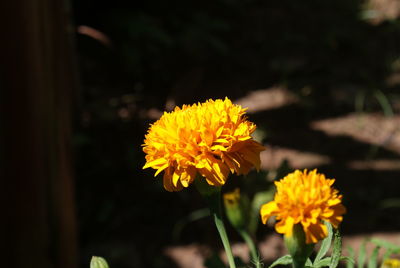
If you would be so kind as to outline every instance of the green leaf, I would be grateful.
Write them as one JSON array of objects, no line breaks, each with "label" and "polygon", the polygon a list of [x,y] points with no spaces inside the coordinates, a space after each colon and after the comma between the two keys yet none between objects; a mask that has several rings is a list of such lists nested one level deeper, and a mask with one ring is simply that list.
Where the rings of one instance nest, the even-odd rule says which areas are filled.
[{"label": "green leaf", "polygon": [[309,266],[309,267],[313,267],[313,264],[311,260],[309,259],[311,258],[307,258],[305,265],[306,267]]},{"label": "green leaf", "polygon": [[385,116],[388,117],[390,117],[394,115],[393,109],[387,96],[380,90],[376,90],[374,93],[375,97],[381,106]]},{"label": "green leaf", "polygon": [[332,230],[332,226],[329,222],[325,222],[326,227],[327,225],[328,232],[328,236],[323,240],[320,248],[314,261],[314,265],[316,263],[324,257],[328,251],[331,245],[332,241],[333,232]]},{"label": "green leaf", "polygon": [[394,254],[393,250],[392,249],[388,249],[384,254],[382,260],[384,261],[389,258],[392,254]]},{"label": "green leaf", "polygon": [[354,263],[355,265],[354,256],[355,256],[354,249],[350,247],[347,248],[347,249],[349,253],[350,256],[348,257],[350,258],[352,262],[348,261],[346,263],[346,268],[353,268],[355,267]]},{"label": "green leaf", "polygon": [[370,241],[376,245],[382,247],[382,248],[391,249],[396,251],[400,250],[400,246],[394,244],[381,239],[373,238]]},{"label": "green leaf", "polygon": [[[330,264],[332,260],[332,258],[331,257],[327,257],[321,260],[317,263],[313,265],[313,268],[328,267]],[[346,256],[342,256],[341,255],[340,260],[345,260],[348,264],[349,262],[354,264],[354,260],[351,258]]]},{"label": "green leaf", "polygon": [[90,267],[91,268],[109,268],[108,264],[105,259],[101,257],[94,256],[91,258]]},{"label": "green leaf", "polygon": [[376,246],[373,251],[370,258],[369,259],[368,264],[368,268],[377,268],[378,255],[380,248],[380,246]]},{"label": "green leaf", "polygon": [[327,258],[322,259],[317,262],[314,262],[313,268],[318,268],[323,267],[327,266],[326,267],[330,265],[331,261],[331,257],[327,257]]},{"label": "green leaf", "polygon": [[350,264],[349,263],[353,265],[354,267],[355,262],[353,258],[346,256],[341,256],[340,259],[341,261],[344,260],[346,261],[346,264]]},{"label": "green leaf", "polygon": [[339,230],[337,229],[335,230],[333,246],[333,250],[330,263],[329,268],[336,268],[338,265],[340,260],[342,248],[342,242]]},{"label": "green leaf", "polygon": [[274,267],[278,265],[288,265],[292,263],[293,261],[291,256],[290,255],[286,255],[284,256],[283,256],[278,259],[272,263],[269,267],[270,268]]},{"label": "green leaf", "polygon": [[357,264],[358,262],[358,268],[363,268],[365,263],[366,255],[366,243],[368,240],[369,239],[365,239],[362,243],[360,247],[359,253],[358,255],[358,259]]}]

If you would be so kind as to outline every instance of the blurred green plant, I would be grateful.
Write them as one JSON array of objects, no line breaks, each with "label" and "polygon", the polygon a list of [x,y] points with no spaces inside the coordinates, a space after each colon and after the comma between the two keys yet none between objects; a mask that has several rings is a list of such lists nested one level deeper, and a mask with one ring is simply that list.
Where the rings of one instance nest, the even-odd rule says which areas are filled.
[{"label": "blurred green plant", "polygon": [[367,100],[368,99],[374,99],[377,101],[381,108],[384,115],[388,117],[392,117],[394,115],[394,111],[389,99],[385,93],[381,90],[376,90],[370,91],[366,90],[362,90],[357,93],[357,94],[355,98],[355,102],[354,102],[356,112],[361,113],[365,112],[365,108]]},{"label": "blurred green plant", "polygon": [[[349,253],[348,257],[357,261],[355,262],[348,262],[345,268],[363,268],[367,265],[367,268],[375,268],[379,267],[378,259],[380,251],[384,250],[383,254],[382,261],[383,262],[391,257],[392,255],[400,253],[400,246],[386,241],[381,239],[373,238],[367,238],[363,240],[363,241],[358,251],[358,255],[357,260],[355,257],[355,251],[352,247],[348,247],[347,249]],[[372,244],[374,247],[370,254],[368,254],[366,248],[368,244]]]}]

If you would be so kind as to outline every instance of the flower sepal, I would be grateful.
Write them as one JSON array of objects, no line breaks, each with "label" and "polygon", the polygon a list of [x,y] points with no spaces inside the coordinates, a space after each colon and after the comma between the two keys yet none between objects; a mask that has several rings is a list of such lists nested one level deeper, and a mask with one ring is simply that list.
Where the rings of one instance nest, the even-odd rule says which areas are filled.
[{"label": "flower sepal", "polygon": [[286,234],[284,236],[285,245],[289,253],[292,257],[293,261],[293,268],[304,268],[307,260],[311,254],[314,248],[315,244],[306,244],[306,237],[305,233],[301,224],[294,224],[292,232],[290,235]]}]

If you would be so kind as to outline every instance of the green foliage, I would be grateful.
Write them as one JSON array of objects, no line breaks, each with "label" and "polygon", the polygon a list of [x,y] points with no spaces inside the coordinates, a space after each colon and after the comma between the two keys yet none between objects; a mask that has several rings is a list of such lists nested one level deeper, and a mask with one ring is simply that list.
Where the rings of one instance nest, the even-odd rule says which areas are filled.
[{"label": "green foliage", "polygon": [[378,255],[380,248],[380,246],[376,246],[373,251],[369,259],[368,264],[368,268],[376,268],[378,265]]},{"label": "green foliage", "polygon": [[364,265],[366,257],[366,244],[367,240],[364,240],[362,244],[361,243],[360,252],[359,250],[357,265],[358,263],[358,268],[360,268],[364,267]]},{"label": "green foliage", "polygon": [[376,245],[386,249],[394,254],[396,254],[400,253],[400,246],[381,239],[373,238],[372,239],[371,237],[370,242]]},{"label": "green foliage", "polygon": [[269,268],[272,268],[278,265],[288,265],[292,263],[293,261],[292,257],[289,255],[285,255],[279,258],[270,265]]},{"label": "green foliage", "polygon": [[[346,261],[348,268],[354,267],[354,261],[352,257],[344,256],[341,255],[342,251],[342,242],[340,232],[337,230],[333,231],[333,229],[330,223],[326,222],[328,229],[328,236],[323,240],[315,258],[313,262],[309,257],[305,264],[305,268],[319,268],[323,267],[336,268],[340,261]],[[288,265],[293,263],[293,259],[290,255],[286,255],[281,257],[272,263],[269,267],[270,268],[274,267],[278,265]],[[332,252],[331,256],[326,256],[326,255],[332,246]]]},{"label": "green foliage", "polygon": [[331,261],[329,267],[330,268],[335,268],[338,266],[342,251],[342,240],[340,235],[339,230],[335,230],[333,248],[333,252],[331,257]]},{"label": "green foliage", "polygon": [[[364,268],[366,264],[368,268],[375,268],[379,267],[378,260],[379,253],[381,249],[385,250],[383,257],[383,261],[389,258],[392,254],[396,254],[400,253],[400,246],[391,243],[381,239],[373,238],[367,238],[363,240],[358,252],[357,264],[356,262],[357,268]],[[355,250],[348,246],[349,258],[354,258],[355,254]],[[368,255],[366,250],[367,244],[373,244],[374,246],[372,252]],[[346,268],[354,268],[356,264],[352,263],[348,263]]]},{"label": "green foliage", "polygon": [[322,241],[321,246],[318,252],[314,261],[314,263],[317,263],[325,256],[329,249],[331,245],[332,239],[332,228],[331,224],[326,224],[328,229],[328,236]]},{"label": "green foliage", "polygon": [[[353,260],[355,259],[355,256],[354,249],[353,249],[350,247],[347,248],[349,254],[349,258]],[[355,264],[355,262],[354,261],[350,262],[348,262],[350,261],[346,262],[346,268],[354,268]]]}]

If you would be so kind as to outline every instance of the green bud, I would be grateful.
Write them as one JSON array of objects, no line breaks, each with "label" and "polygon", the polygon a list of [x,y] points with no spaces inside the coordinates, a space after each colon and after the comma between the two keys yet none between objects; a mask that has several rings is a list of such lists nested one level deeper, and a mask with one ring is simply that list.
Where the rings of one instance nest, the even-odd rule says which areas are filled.
[{"label": "green bud", "polygon": [[236,228],[240,230],[247,230],[248,225],[249,213],[250,209],[248,200],[245,196],[240,194],[240,189],[236,188],[234,191],[223,194],[223,198],[225,207],[225,212],[230,223]]},{"label": "green bud", "polygon": [[109,267],[105,259],[101,257],[93,256],[90,263],[90,268],[109,268]]},{"label": "green bud", "polygon": [[285,244],[287,248],[289,253],[292,257],[293,261],[293,268],[304,268],[306,261],[312,253],[315,244],[306,244],[306,237],[301,224],[295,224],[293,227],[292,235],[290,236],[285,235],[284,238]]}]

